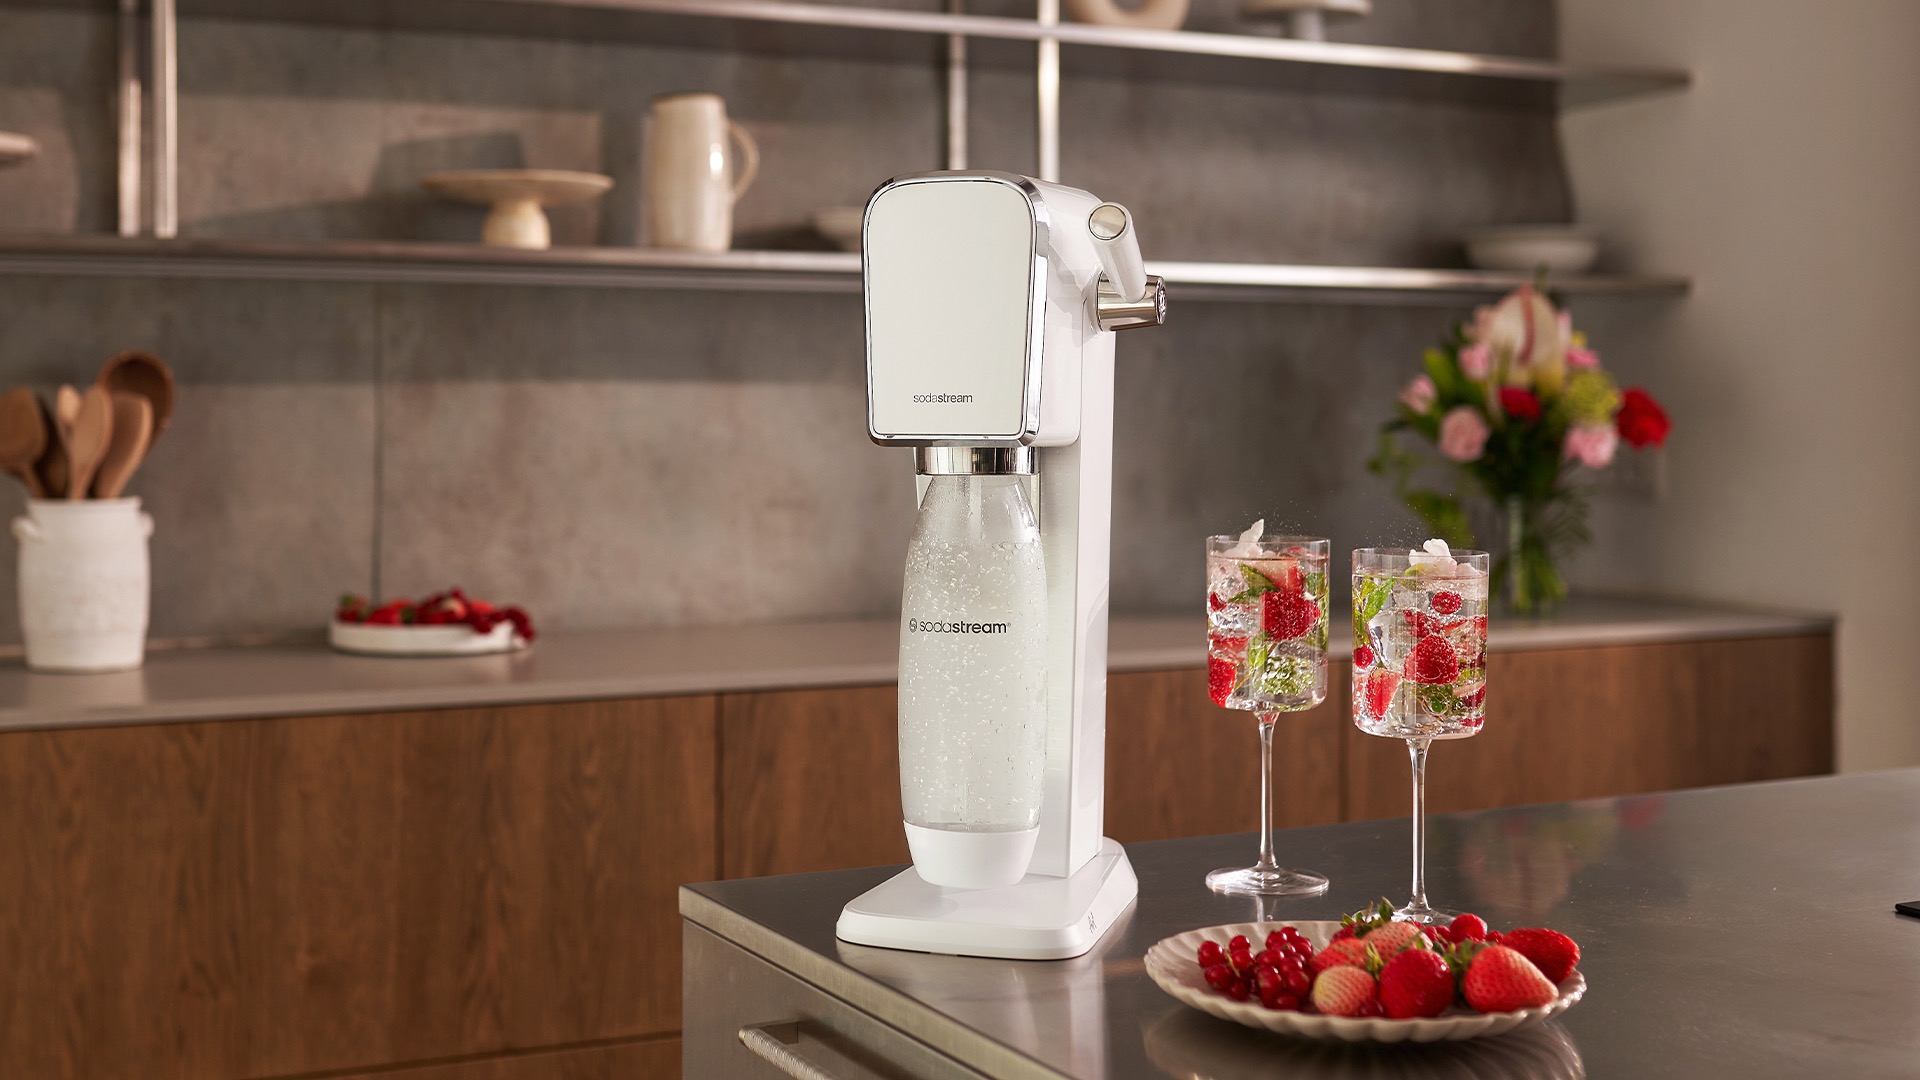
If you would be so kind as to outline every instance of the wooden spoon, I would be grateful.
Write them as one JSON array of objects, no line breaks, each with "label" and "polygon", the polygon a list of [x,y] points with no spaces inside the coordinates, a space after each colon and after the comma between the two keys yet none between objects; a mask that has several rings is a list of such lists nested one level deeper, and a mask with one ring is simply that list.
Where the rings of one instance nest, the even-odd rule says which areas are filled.
[{"label": "wooden spoon", "polygon": [[94,478],[93,495],[100,499],[119,498],[128,481],[143,459],[151,440],[153,415],[151,404],[146,398],[127,393],[115,392],[111,396],[113,414],[110,444]]},{"label": "wooden spoon", "polygon": [[94,384],[81,393],[81,402],[68,437],[69,481],[66,497],[70,502],[85,499],[89,494],[95,473],[108,452],[112,437],[113,407],[110,396],[104,388]]},{"label": "wooden spoon", "polygon": [[174,410],[175,396],[175,380],[167,365],[153,354],[135,350],[119,353],[104,363],[95,383],[110,392],[125,392],[146,398],[150,404],[152,417],[151,441],[156,441],[166,429]]},{"label": "wooden spoon", "polygon": [[81,400],[79,392],[73,386],[64,384],[57,388],[54,399],[52,417],[52,430],[58,451],[48,463],[43,476],[51,499],[65,499],[70,492],[71,467],[73,454],[73,430],[79,416]]},{"label": "wooden spoon", "polygon": [[67,469],[63,440],[59,437],[59,424],[44,399],[35,398],[45,436],[45,448],[34,469],[45,497],[50,499],[62,497],[65,492]]},{"label": "wooden spoon", "polygon": [[18,477],[33,498],[46,498],[46,492],[35,467],[45,451],[48,434],[39,401],[30,389],[21,386],[0,396],[0,468]]}]

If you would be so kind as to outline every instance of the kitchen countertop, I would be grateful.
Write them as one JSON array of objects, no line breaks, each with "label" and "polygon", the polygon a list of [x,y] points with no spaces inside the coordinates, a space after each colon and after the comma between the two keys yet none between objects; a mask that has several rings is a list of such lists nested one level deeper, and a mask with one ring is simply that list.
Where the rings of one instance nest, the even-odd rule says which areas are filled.
[{"label": "kitchen countertop", "polygon": [[[1129,846],[1142,887],[1134,908],[1087,957],[1053,962],[1004,961],[897,952],[838,943],[832,932],[841,905],[894,872],[887,868],[711,883],[681,889],[682,915],[908,1035],[990,1075],[1019,1078],[1449,1077],[1524,1076],[1797,1078],[1914,1075],[1920,1060],[1920,922],[1893,914],[1894,902],[1920,897],[1920,770],[1902,770],[1433,817],[1430,830],[1429,893],[1436,904],[1473,909],[1497,927],[1550,924],[1582,943],[1586,998],[1554,1022],[1500,1038],[1440,1046],[1354,1047],[1298,1043],[1201,1015],[1161,992],[1145,975],[1142,958],[1151,943],[1184,930],[1262,917],[1258,900],[1209,893],[1201,879],[1214,866],[1245,863],[1255,848],[1251,834]],[[1268,901],[1264,918],[1329,919],[1380,896],[1405,898],[1408,823],[1402,819],[1287,831],[1275,836],[1285,862],[1329,874],[1333,889],[1323,898]]]},{"label": "kitchen countertop", "polygon": [[[890,619],[675,629],[544,633],[532,648],[520,653],[458,658],[398,659],[347,656],[312,644],[150,650],[144,668],[131,672],[82,675],[30,673],[17,658],[0,665],[0,731],[65,727],[264,717],[891,683],[896,677],[898,622]],[[1832,629],[1830,617],[1634,599],[1579,597],[1550,618],[1494,618],[1488,647],[1497,651],[1820,633]],[[1120,671],[1199,666],[1204,662],[1204,632],[1200,616],[1117,617],[1111,622],[1110,669]],[[1330,650],[1342,659],[1351,652],[1349,619],[1335,612]]]}]

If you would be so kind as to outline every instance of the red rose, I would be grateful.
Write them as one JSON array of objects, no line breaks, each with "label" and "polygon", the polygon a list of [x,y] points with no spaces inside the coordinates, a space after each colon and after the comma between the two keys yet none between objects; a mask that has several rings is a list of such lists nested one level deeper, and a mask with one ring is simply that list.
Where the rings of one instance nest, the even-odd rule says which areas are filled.
[{"label": "red rose", "polygon": [[1541,404],[1533,393],[1524,389],[1509,387],[1502,387],[1499,392],[1499,399],[1502,410],[1510,417],[1520,421],[1531,422],[1537,420],[1541,414]]},{"label": "red rose", "polygon": [[1629,388],[1624,391],[1622,404],[1615,421],[1618,432],[1627,443],[1637,449],[1664,446],[1671,429],[1671,422],[1666,412],[1652,396],[1641,388]]}]

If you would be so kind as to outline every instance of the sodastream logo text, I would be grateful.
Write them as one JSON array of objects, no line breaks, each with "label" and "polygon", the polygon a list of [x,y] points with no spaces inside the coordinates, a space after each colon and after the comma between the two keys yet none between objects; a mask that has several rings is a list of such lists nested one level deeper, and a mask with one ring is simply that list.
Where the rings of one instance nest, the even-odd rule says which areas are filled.
[{"label": "sodastream logo text", "polygon": [[972,403],[975,395],[969,394],[935,393],[921,393],[912,395],[912,402],[917,403]]},{"label": "sodastream logo text", "polygon": [[934,620],[922,620],[910,617],[907,622],[907,628],[910,632],[942,634],[1004,634],[1009,632],[1009,624],[1005,622],[991,622],[987,623]]}]

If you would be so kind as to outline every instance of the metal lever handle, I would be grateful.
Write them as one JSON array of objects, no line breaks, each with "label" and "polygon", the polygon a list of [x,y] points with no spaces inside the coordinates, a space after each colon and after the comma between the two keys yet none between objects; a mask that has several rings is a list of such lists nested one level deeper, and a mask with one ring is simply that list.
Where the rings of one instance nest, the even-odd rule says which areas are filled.
[{"label": "metal lever handle", "polygon": [[1120,298],[1130,303],[1141,301],[1148,293],[1148,283],[1144,262],[1130,213],[1125,207],[1115,203],[1105,203],[1095,208],[1088,217],[1088,230],[1106,278]]},{"label": "metal lever handle", "polygon": [[[785,1075],[798,1080],[851,1080],[852,1074],[844,1076],[829,1071],[798,1052],[802,1039],[799,1020],[742,1026],[738,1032],[738,1039],[745,1048]],[[840,1064],[849,1065],[861,1076],[871,1077],[876,1074],[842,1059]]]}]

